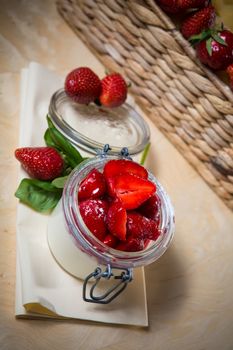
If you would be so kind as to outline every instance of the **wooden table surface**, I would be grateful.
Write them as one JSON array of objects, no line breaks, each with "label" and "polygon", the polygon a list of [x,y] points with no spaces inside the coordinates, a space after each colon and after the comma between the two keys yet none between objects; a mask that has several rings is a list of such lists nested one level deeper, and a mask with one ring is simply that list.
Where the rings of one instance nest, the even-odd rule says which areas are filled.
[{"label": "wooden table surface", "polygon": [[30,61],[37,61],[63,75],[78,65],[91,66],[98,74],[103,75],[104,69],[67,26],[59,16],[53,1],[1,0],[0,21],[0,126],[1,130],[0,145],[1,166],[0,173],[1,192],[0,211],[1,216],[0,225],[0,350],[42,349],[129,350],[141,349],[172,350],[233,350],[233,215],[162,134],[155,128],[152,135],[157,141],[157,148],[151,150],[148,161],[156,164],[156,174],[164,185],[171,196],[176,212],[176,235],[171,247],[159,261],[146,268],[147,290],[150,328],[142,329],[77,321],[29,320],[16,320],[14,314],[16,239],[15,230],[17,201],[14,197],[14,192],[17,186],[17,164],[13,154],[18,142],[19,117],[20,75],[21,68],[26,67]]}]

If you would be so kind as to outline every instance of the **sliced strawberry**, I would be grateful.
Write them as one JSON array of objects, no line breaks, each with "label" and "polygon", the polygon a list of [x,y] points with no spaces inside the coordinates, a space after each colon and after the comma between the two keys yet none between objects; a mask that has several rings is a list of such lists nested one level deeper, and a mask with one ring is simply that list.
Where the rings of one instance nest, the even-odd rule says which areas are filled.
[{"label": "sliced strawberry", "polygon": [[150,239],[145,239],[144,242],[144,249],[148,246],[151,241]]},{"label": "sliced strawberry", "polygon": [[127,235],[130,235],[136,238],[144,239],[157,240],[160,234],[158,227],[155,221],[147,218],[136,212],[129,212],[127,216]]},{"label": "sliced strawberry", "polygon": [[116,247],[116,249],[123,251],[134,252],[143,250],[145,246],[144,244],[144,240],[142,239],[130,236],[130,238],[129,236],[125,242],[120,242]]},{"label": "sliced strawberry", "polygon": [[88,199],[96,199],[101,197],[105,194],[106,188],[105,179],[102,173],[101,173],[96,169],[94,169],[90,171],[90,172],[81,183],[79,189],[78,194],[78,198],[80,201]]},{"label": "sliced strawberry", "polygon": [[80,213],[85,223],[88,228],[96,237],[102,241],[103,241],[105,237],[107,232],[106,217],[108,209],[108,202],[104,200],[96,199],[91,199],[84,201],[79,204]]},{"label": "sliced strawberry", "polygon": [[103,241],[103,243],[107,245],[112,248],[115,248],[117,245],[118,241],[116,237],[109,233],[105,236],[105,237]]},{"label": "sliced strawberry", "polygon": [[108,195],[113,198],[116,196],[114,187],[115,177],[111,177],[106,180],[107,190]]},{"label": "sliced strawberry", "polygon": [[121,174],[110,179],[109,181],[111,184],[111,192],[108,194],[113,195],[120,199],[125,209],[133,209],[137,208],[154,194],[156,190],[155,184],[150,181],[136,176],[131,174]]},{"label": "sliced strawberry", "polygon": [[139,207],[137,211],[141,213],[144,216],[148,218],[156,221],[159,226],[160,216],[160,209],[161,203],[160,199],[157,194],[156,194],[152,196]]},{"label": "sliced strawberry", "polygon": [[119,160],[111,160],[105,164],[104,170],[103,173],[106,179],[113,177],[117,175],[128,173],[136,175],[139,177],[147,179],[148,177],[148,173],[146,169],[142,166],[135,162],[129,160],[121,159]]},{"label": "sliced strawberry", "polygon": [[110,206],[107,215],[107,225],[109,230],[111,234],[115,236],[119,239],[121,240],[125,240],[126,238],[126,228],[127,214],[125,209],[120,201],[114,201]]}]

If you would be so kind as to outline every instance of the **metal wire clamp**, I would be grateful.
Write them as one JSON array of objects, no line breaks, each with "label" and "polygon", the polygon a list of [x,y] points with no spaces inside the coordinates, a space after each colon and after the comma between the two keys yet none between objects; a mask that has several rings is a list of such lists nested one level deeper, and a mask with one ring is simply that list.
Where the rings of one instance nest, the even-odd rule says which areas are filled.
[{"label": "metal wire clamp", "polygon": [[[104,149],[98,149],[96,150],[96,154],[102,157],[105,157],[108,153],[109,152],[112,150],[109,144],[105,144],[103,148]],[[120,156],[129,160],[133,160],[132,159],[130,155],[127,147],[123,147],[119,153]]]},{"label": "metal wire clamp", "polygon": [[[83,285],[83,300],[87,302],[103,304],[108,304],[120,294],[127,287],[128,283],[132,281],[133,277],[132,276],[132,269],[122,268],[117,270],[123,270],[120,275],[114,275],[112,271],[112,267],[108,264],[106,269],[104,272],[99,266],[90,274],[85,278]],[[94,295],[94,292],[101,278],[103,278],[107,280],[111,278],[112,276],[115,280],[119,280],[119,282],[115,284],[107,290],[103,294],[99,295]],[[94,283],[89,290],[89,297],[87,297],[87,283],[92,279],[94,279]]]}]

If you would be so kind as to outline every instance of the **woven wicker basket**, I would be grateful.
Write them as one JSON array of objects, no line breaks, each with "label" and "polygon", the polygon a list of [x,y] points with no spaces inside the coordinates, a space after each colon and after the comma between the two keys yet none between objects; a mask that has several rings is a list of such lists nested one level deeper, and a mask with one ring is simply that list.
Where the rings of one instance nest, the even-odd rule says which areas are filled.
[{"label": "woven wicker basket", "polygon": [[224,84],[217,76],[198,62],[194,51],[176,28],[167,15],[156,5],[156,1],[152,0],[141,1],[127,0],[58,0],[57,6],[60,13],[77,34],[109,70],[121,72],[132,82],[131,91],[135,95],[137,103],[143,108],[154,123],[182,153],[218,195],[222,198],[229,208],[233,209],[233,95],[229,87]]}]

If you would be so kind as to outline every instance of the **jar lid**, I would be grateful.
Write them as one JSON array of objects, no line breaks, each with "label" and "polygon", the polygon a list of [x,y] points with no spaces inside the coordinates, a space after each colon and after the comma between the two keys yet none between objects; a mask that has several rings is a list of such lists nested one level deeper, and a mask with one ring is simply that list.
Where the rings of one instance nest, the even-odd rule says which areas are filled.
[{"label": "jar lid", "polygon": [[54,93],[51,99],[49,109],[49,114],[54,124],[59,130],[66,137],[75,145],[90,153],[95,154],[97,149],[103,149],[105,144],[109,144],[111,148],[111,153],[119,153],[123,147],[127,147],[131,155],[139,153],[143,150],[149,141],[150,137],[150,131],[148,126],[144,120],[129,104],[125,103],[121,106],[116,108],[108,108],[94,104],[87,105],[79,104],[67,96],[63,88]]}]

